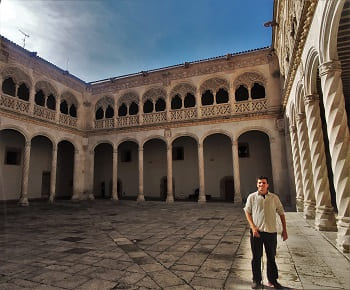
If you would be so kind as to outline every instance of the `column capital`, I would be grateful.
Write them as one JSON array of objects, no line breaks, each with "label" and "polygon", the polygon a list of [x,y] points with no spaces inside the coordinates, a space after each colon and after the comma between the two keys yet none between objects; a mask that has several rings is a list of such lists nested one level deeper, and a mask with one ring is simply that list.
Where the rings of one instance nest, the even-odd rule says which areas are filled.
[{"label": "column capital", "polygon": [[54,143],[52,145],[52,151],[54,152],[58,150],[58,145]]},{"label": "column capital", "polygon": [[139,147],[138,150],[140,153],[142,151],[143,153],[144,149],[143,147]]},{"label": "column capital", "polygon": [[290,132],[296,133],[297,131],[296,125],[290,125],[289,128],[290,128]]},{"label": "column capital", "polygon": [[321,77],[329,73],[329,72],[340,71],[341,71],[341,63],[340,61],[336,61],[332,60],[334,61],[329,61],[324,63],[319,66],[319,73],[320,77]]},{"label": "column capital", "polygon": [[25,141],[25,147],[31,147],[31,141]]},{"label": "column capital", "polygon": [[237,140],[233,140],[232,142],[232,146],[238,146],[238,143],[239,145],[238,138]]},{"label": "column capital", "polygon": [[312,94],[304,96],[304,104],[307,105],[314,103],[315,101],[319,101],[319,95],[317,94]]},{"label": "column capital", "polygon": [[114,154],[118,154],[118,148],[114,148],[113,151]]},{"label": "column capital", "polygon": [[296,121],[300,122],[304,120],[305,120],[306,116],[305,117],[305,113],[298,113],[296,116]]},{"label": "column capital", "polygon": [[197,144],[198,148],[203,148],[203,143],[198,142],[200,143]]}]

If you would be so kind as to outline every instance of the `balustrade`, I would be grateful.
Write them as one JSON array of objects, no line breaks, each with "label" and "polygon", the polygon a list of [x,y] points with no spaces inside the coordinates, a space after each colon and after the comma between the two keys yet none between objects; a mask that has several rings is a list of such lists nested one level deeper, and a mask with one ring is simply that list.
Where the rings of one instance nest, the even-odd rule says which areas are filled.
[{"label": "balustrade", "polygon": [[153,113],[147,113],[143,115],[143,124],[147,124],[158,123],[165,122],[167,121],[166,112],[155,112]]},{"label": "balustrade", "polygon": [[10,96],[5,95],[1,95],[0,98],[0,107],[14,111],[21,113],[28,114],[29,114],[29,102]]},{"label": "balustrade", "polygon": [[178,121],[187,120],[196,119],[198,115],[197,114],[197,109],[195,108],[183,108],[185,109],[171,110],[170,113],[170,120],[173,121]]},{"label": "balustrade", "polygon": [[47,108],[40,106],[39,106],[35,104],[34,106],[34,110],[33,115],[42,119],[43,119],[55,122],[56,112],[56,111],[51,110]]},{"label": "balustrade", "polygon": [[72,117],[68,115],[62,114],[60,114],[59,117],[59,124],[64,125],[75,128],[77,127],[77,118]]},{"label": "balustrade", "polygon": [[134,126],[139,124],[139,120],[138,115],[132,115],[130,116],[125,116],[117,117],[116,121],[117,125],[117,127],[123,127]]}]

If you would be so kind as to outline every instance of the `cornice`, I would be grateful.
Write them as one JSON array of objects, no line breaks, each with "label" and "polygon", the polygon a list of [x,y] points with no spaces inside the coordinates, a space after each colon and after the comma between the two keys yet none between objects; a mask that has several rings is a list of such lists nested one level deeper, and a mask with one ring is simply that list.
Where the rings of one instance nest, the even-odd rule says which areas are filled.
[{"label": "cornice", "polygon": [[285,110],[291,90],[295,77],[296,73],[301,61],[301,57],[310,28],[316,8],[318,0],[309,0],[304,2],[304,6],[301,15],[300,23],[299,25],[294,47],[291,59],[291,64],[286,80],[285,84],[285,88],[282,93],[282,105],[283,111]]}]

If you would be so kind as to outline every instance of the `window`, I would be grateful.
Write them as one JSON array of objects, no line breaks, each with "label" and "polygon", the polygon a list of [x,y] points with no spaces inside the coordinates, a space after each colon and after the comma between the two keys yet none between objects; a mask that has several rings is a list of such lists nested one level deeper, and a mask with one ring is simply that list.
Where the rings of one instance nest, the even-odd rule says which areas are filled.
[{"label": "window", "polygon": [[182,101],[179,95],[176,95],[172,98],[171,103],[171,108],[172,110],[177,109],[181,109],[182,105]]},{"label": "window", "polygon": [[251,95],[252,99],[258,99],[265,98],[265,88],[261,85],[257,83],[254,83],[254,85],[251,90]]},{"label": "window", "polygon": [[165,103],[164,99],[160,98],[156,101],[155,108],[156,112],[163,111],[164,111],[166,107],[166,103]]},{"label": "window", "polygon": [[12,78],[10,77],[6,79],[5,79],[2,84],[2,89],[3,93],[13,96],[15,96],[16,88],[15,84]]},{"label": "window", "polygon": [[27,86],[23,83],[19,86],[18,90],[18,94],[17,92],[19,99],[21,99],[27,101],[29,100],[29,90]]},{"label": "window", "polygon": [[72,104],[69,110],[69,115],[76,118],[77,116],[77,110],[74,104]]},{"label": "window", "polygon": [[172,150],[172,159],[176,161],[177,160],[184,160],[184,147],[173,147]]},{"label": "window", "polygon": [[122,104],[119,108],[118,110],[118,114],[119,118],[121,116],[126,116],[127,114],[127,108],[125,104],[123,102]]},{"label": "window", "polygon": [[114,116],[114,110],[109,104],[108,107],[107,106],[105,117],[108,118],[113,118]]},{"label": "window", "polygon": [[221,88],[217,91],[216,96],[216,102],[217,104],[224,103],[228,103],[229,99],[229,97],[228,92],[223,88]]},{"label": "window", "polygon": [[6,148],[5,155],[5,164],[8,165],[20,165],[21,159],[21,149],[17,148]]},{"label": "window", "polygon": [[248,158],[249,156],[249,148],[248,143],[239,143],[238,146],[238,156],[241,158]]},{"label": "window", "polygon": [[63,114],[68,114],[68,105],[66,101],[64,100],[63,100],[60,105],[60,112]]},{"label": "window", "polygon": [[147,100],[144,104],[143,108],[143,112],[146,113],[151,113],[153,110],[153,102],[151,100]]},{"label": "window", "polygon": [[208,90],[204,92],[201,99],[202,99],[202,105],[204,106],[208,105],[212,105],[214,102],[214,97],[211,91]]},{"label": "window", "polygon": [[129,115],[137,115],[138,113],[138,105],[134,102],[132,102],[129,108]]},{"label": "window", "polygon": [[190,93],[187,93],[187,94],[184,100],[184,107],[187,108],[191,107],[195,107],[196,101],[194,95]]},{"label": "window", "polygon": [[35,97],[35,104],[39,105],[40,106],[44,106],[45,104],[45,96],[42,90],[38,90],[40,91],[36,92]]},{"label": "window", "polygon": [[52,109],[50,110],[55,110],[56,108],[56,101],[55,97],[51,94],[50,94],[47,99],[47,108]]},{"label": "window", "polygon": [[102,108],[100,107],[99,107],[96,112],[95,115],[95,119],[98,120],[103,119],[104,115],[104,112]]},{"label": "window", "polygon": [[121,153],[121,162],[131,162],[132,160],[132,155],[130,150],[123,150]]},{"label": "window", "polygon": [[241,85],[236,89],[235,94],[235,100],[238,101],[243,101],[248,100],[249,96],[248,90],[245,86]]}]

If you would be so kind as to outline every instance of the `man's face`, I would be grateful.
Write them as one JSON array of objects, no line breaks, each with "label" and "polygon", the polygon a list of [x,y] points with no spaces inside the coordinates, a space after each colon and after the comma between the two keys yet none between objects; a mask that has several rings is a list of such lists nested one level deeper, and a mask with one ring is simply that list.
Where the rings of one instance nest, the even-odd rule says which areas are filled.
[{"label": "man's face", "polygon": [[268,190],[269,184],[268,184],[266,179],[258,179],[257,184],[258,192],[261,194],[266,194]]}]

